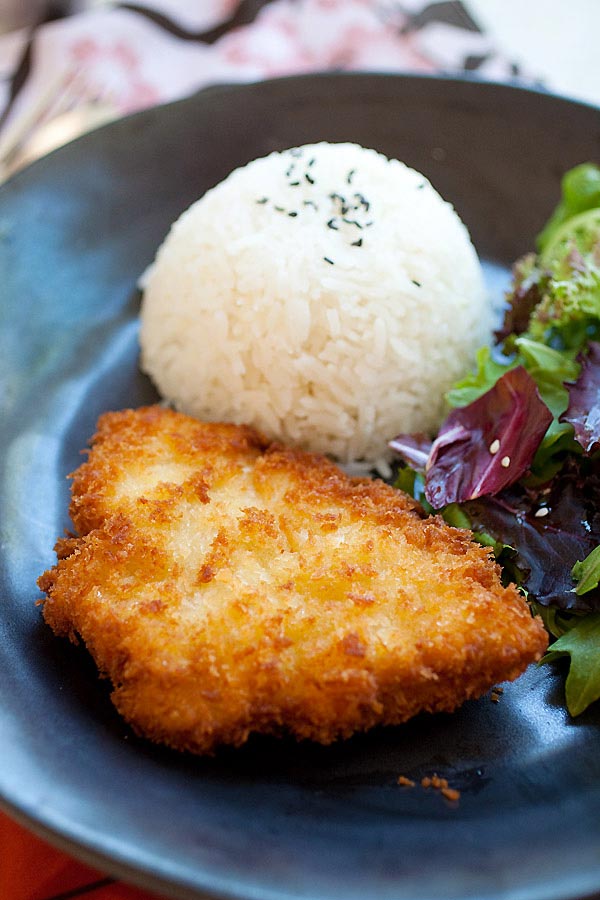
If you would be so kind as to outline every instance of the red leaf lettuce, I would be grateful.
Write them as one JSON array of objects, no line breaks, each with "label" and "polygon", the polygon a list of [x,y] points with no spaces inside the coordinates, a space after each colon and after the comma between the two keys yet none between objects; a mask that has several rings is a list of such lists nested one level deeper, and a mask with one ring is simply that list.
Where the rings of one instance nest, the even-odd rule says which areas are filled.
[{"label": "red leaf lettuce", "polygon": [[552,414],[540,397],[536,384],[522,365],[503,374],[489,391],[466,406],[454,410],[449,414],[431,448],[426,468],[425,497],[434,509],[439,509],[451,503],[460,503],[486,495],[493,495],[517,481],[529,468],[536,451],[552,420]]},{"label": "red leaf lettuce", "polygon": [[589,353],[580,359],[581,365],[581,371],[576,383],[568,387],[569,397],[569,404],[565,413],[560,417],[560,421],[570,423],[574,428],[576,438],[586,454],[594,452],[600,444],[600,342],[589,342]]}]

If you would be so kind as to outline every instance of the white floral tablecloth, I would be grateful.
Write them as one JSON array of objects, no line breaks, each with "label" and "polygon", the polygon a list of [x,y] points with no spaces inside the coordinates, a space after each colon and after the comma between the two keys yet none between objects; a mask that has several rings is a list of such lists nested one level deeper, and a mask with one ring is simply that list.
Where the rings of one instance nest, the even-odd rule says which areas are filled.
[{"label": "white floral tablecloth", "polygon": [[426,2],[419,0],[198,0],[141,0],[135,3],[101,3],[77,14],[0,35],[0,177],[92,126],[145,107],[185,96],[211,83],[247,81],[319,70],[353,70],[467,73],[496,80],[518,79],[531,83],[495,45],[462,2]]}]

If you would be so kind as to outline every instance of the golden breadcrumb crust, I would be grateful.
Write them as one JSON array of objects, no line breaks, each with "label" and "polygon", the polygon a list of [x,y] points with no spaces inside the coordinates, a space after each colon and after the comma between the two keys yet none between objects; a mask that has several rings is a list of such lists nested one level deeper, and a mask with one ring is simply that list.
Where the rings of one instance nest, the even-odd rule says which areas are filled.
[{"label": "golden breadcrumb crust", "polygon": [[205,423],[157,406],[102,415],[88,460],[73,474],[71,515],[79,536],[57,541],[59,562],[39,579],[45,620],[57,634],[84,640],[101,673],[112,679],[114,705],[139,733],[177,748],[207,754],[221,744],[243,744],[250,732],[285,733],[326,743],[381,723],[400,723],[422,710],[451,711],[468,698],[480,696],[499,681],[515,678],[546,649],[546,633],[515,588],[501,586],[498,569],[489,552],[471,541],[469,532],[448,527],[439,517],[426,518],[413,499],[378,480],[350,478],[326,459],[267,442],[250,427]]}]

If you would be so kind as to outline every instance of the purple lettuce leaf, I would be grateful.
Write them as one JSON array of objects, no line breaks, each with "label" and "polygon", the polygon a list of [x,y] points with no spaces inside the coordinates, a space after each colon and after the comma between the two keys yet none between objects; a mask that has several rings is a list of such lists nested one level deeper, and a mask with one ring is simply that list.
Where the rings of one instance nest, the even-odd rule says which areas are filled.
[{"label": "purple lettuce leaf", "polygon": [[516,566],[522,578],[521,584],[538,604],[573,612],[600,612],[600,588],[580,595],[576,593],[571,571],[576,562],[584,560],[600,542],[600,462],[572,458],[548,486],[532,490],[520,485],[509,487],[496,497],[470,501],[463,506],[474,529],[489,532],[496,540],[515,548],[510,564]]},{"label": "purple lettuce leaf", "polygon": [[581,371],[577,380],[574,384],[567,386],[569,397],[569,404],[567,410],[560,416],[560,421],[567,422],[573,426],[575,431],[575,438],[582,447],[585,453],[589,454],[597,450],[600,444],[600,343],[590,341],[587,355],[580,357]]},{"label": "purple lettuce leaf", "polygon": [[553,418],[552,414],[540,397],[536,384],[522,365],[503,374],[491,389],[468,405],[454,410],[449,414],[432,446],[426,469],[425,497],[435,510],[454,502],[459,503],[486,495],[494,495],[515,482],[528,470],[537,449]]},{"label": "purple lettuce leaf", "polygon": [[424,472],[431,449],[433,440],[423,433],[415,433],[413,434],[400,434],[390,441],[389,445],[401,458],[405,462],[416,471],[420,473]]},{"label": "purple lettuce leaf", "polygon": [[542,298],[548,281],[548,273],[544,272],[538,268],[536,254],[530,253],[518,259],[513,268],[513,280],[512,289],[507,296],[507,304],[502,325],[495,335],[496,341],[501,342],[510,335],[518,335],[527,331],[532,313]]}]

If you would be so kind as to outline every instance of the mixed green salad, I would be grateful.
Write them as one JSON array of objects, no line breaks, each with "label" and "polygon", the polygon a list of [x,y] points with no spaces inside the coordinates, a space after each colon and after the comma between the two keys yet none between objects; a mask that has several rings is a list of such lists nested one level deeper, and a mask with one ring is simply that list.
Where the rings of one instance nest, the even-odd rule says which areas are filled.
[{"label": "mixed green salad", "polygon": [[504,320],[493,345],[479,350],[476,370],[457,383],[447,395],[449,413],[434,440],[424,435],[399,435],[390,443],[402,460],[396,485],[412,494],[429,511],[440,512],[451,525],[471,528],[477,540],[492,547],[507,580],[516,581],[554,639],[542,663],[568,656],[570,665],[566,683],[566,708],[576,717],[600,696],[600,168],[587,162],[567,172],[562,181],[562,198],[537,240],[537,249],[516,262]]}]

